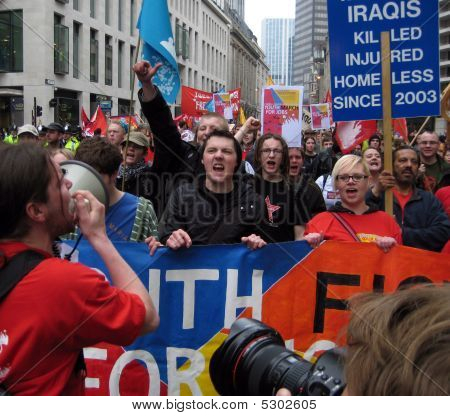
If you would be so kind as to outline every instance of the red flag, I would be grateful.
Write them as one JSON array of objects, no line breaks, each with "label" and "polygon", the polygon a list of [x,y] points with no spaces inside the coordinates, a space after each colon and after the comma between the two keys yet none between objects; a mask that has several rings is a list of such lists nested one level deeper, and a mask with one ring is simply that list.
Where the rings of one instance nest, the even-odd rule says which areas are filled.
[{"label": "red flag", "polygon": [[182,113],[187,115],[196,117],[200,117],[208,111],[205,108],[205,104],[210,101],[211,101],[213,97],[213,93],[211,93],[188,87],[182,85],[182,90],[181,109]]},{"label": "red flag", "polygon": [[336,136],[335,136],[342,153],[346,154],[348,153],[359,144],[368,139],[372,134],[376,133],[377,129],[377,125],[375,120],[366,120],[364,121],[357,121],[341,122],[337,122],[336,131]]},{"label": "red flag", "polygon": [[[93,136],[96,129],[101,129],[101,136],[106,136],[107,126],[107,121],[99,105],[96,111],[91,119],[84,124],[83,129],[87,137],[88,136]],[[84,117],[87,119],[85,112]],[[82,118],[83,120],[83,112],[82,114]]]},{"label": "red flag", "polygon": [[405,118],[402,118],[398,119],[393,119],[393,135],[397,134],[402,137],[405,142],[408,142],[408,134],[407,123]]},{"label": "red flag", "polygon": [[81,115],[82,129],[85,130],[85,129],[88,125],[90,122],[90,120],[86,114],[84,108],[82,107],[81,111]]}]

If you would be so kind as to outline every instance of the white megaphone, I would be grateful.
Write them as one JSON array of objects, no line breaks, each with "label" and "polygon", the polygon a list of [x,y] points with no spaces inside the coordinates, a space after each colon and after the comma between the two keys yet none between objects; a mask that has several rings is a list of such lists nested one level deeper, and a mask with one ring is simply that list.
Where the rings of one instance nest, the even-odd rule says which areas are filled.
[{"label": "white megaphone", "polygon": [[[95,197],[100,202],[105,206],[105,211],[107,211],[109,204],[109,195],[106,187],[101,177],[97,171],[87,164],[83,162],[74,160],[68,160],[60,163],[61,168],[66,171],[65,177],[72,182],[72,186],[69,191],[72,195],[79,190],[86,190],[91,192]],[[75,202],[72,198],[69,208],[70,212],[75,212]],[[89,201],[85,199],[86,204],[89,209]]]}]

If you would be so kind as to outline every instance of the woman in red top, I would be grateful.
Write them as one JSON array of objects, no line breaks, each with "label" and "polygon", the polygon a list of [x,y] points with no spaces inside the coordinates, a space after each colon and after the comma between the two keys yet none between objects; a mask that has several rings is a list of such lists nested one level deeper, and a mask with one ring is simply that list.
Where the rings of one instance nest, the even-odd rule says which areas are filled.
[{"label": "woman in red top", "polygon": [[400,228],[394,219],[384,212],[366,204],[365,195],[369,188],[369,169],[366,163],[361,157],[354,155],[347,155],[339,159],[334,168],[332,174],[334,186],[341,196],[341,202],[338,203],[327,212],[320,213],[306,224],[305,239],[312,247],[318,246],[322,240],[374,242],[383,250],[387,251],[397,244],[402,244]]}]

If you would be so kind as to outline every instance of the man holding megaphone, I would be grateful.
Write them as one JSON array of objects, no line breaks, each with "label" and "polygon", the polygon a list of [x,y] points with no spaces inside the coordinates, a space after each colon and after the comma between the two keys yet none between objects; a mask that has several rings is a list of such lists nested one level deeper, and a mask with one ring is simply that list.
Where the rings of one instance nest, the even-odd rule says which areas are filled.
[{"label": "man holding megaphone", "polygon": [[[106,235],[105,228],[105,208],[89,191],[77,190],[72,196],[69,191],[72,184],[64,175],[62,168],[53,162],[46,150],[34,144],[0,145],[0,281],[0,388],[8,394],[39,395],[84,395],[84,368],[82,349],[102,341],[119,345],[128,345],[139,335],[155,330],[159,323],[159,318],[148,292],[134,272],[122,258]],[[114,287],[107,282],[102,275],[85,266],[51,257],[52,243],[58,236],[73,231],[76,224],[104,262],[109,271]],[[75,210],[69,208],[71,200],[75,200]]]}]

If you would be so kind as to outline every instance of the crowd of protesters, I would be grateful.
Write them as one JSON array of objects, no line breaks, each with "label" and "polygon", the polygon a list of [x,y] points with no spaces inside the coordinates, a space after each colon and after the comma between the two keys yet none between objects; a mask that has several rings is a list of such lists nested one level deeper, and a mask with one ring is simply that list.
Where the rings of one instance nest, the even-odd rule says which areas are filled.
[{"label": "crowd of protesters", "polygon": [[[162,94],[152,81],[159,68],[140,61],[133,68],[142,86],[137,96],[147,122],[131,133],[119,122],[110,122],[105,137],[81,138],[81,128],[67,128],[55,122],[39,129],[31,125],[13,127],[0,144],[0,189],[2,196],[0,215],[11,220],[0,227],[0,251],[9,259],[33,246],[38,248],[53,265],[44,261],[31,272],[33,286],[17,290],[0,305],[0,313],[31,292],[44,293],[55,273],[77,276],[81,279],[64,279],[52,293],[54,304],[68,312],[54,326],[58,330],[73,334],[57,361],[44,360],[30,372],[29,377],[18,379],[21,367],[27,363],[20,357],[1,355],[0,368],[10,373],[1,380],[13,393],[32,394],[56,394],[80,392],[78,357],[78,349],[101,340],[119,344],[130,343],[137,335],[156,329],[158,316],[147,292],[114,248],[114,241],[145,241],[152,256],[162,245],[174,250],[187,249],[193,245],[242,243],[252,250],[283,241],[306,240],[314,249],[324,240],[351,241],[373,243],[386,252],[398,244],[432,251],[450,253],[450,149],[441,147],[440,139],[432,130],[420,134],[415,149],[404,140],[395,140],[392,173],[383,168],[383,152],[387,152],[380,134],[374,135],[348,155],[343,155],[331,132],[318,133],[309,129],[303,133],[303,147],[289,147],[283,137],[270,133],[262,135],[259,120],[250,116],[243,125],[232,128],[224,117],[215,113],[205,114],[191,131],[186,122],[176,124]],[[108,267],[117,289],[106,287],[100,275],[86,268],[50,257],[52,241],[63,235],[74,237],[83,233]],[[89,164],[98,172],[106,186],[110,203],[107,213],[89,192],[77,191],[75,214],[63,205],[70,199],[69,190],[71,185],[58,163],[71,158]],[[95,306],[105,309],[89,327],[89,334],[74,327],[74,317],[89,315]],[[29,328],[39,328],[39,320],[56,319],[57,311],[50,309],[43,312],[35,310],[36,319],[26,322]],[[394,218],[384,212],[384,193],[391,188],[394,195]],[[18,314],[8,314],[8,325],[26,331]],[[41,391],[31,380],[41,378],[47,384]],[[47,350],[54,348],[50,340],[56,333],[48,336]],[[90,211],[83,205],[86,198],[90,203]]]}]

